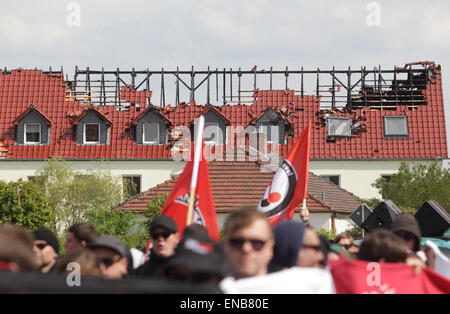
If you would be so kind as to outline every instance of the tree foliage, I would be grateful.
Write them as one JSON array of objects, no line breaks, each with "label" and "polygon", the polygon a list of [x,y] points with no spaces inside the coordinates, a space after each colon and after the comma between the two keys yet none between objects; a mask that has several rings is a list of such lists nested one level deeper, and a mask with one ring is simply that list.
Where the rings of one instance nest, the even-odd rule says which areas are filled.
[{"label": "tree foliage", "polygon": [[131,212],[116,210],[112,210],[109,208],[100,208],[87,211],[85,215],[86,220],[89,221],[95,225],[100,235],[109,234],[122,240],[124,244],[130,247],[135,247],[139,245],[144,245],[147,243],[149,236],[145,229],[144,221]]},{"label": "tree foliage", "polygon": [[372,186],[378,189],[383,199],[389,199],[393,200],[395,204],[404,210],[417,210],[425,202],[429,200],[437,200],[448,212],[450,209],[450,171],[441,167],[440,163],[436,161],[430,164],[416,164],[409,166],[406,162],[402,162],[398,172],[392,175],[389,181],[383,178],[379,178]]},{"label": "tree foliage", "polygon": [[167,193],[164,195],[156,195],[153,199],[148,202],[147,207],[148,208],[144,215],[147,219],[146,223],[147,229],[148,230],[150,229],[150,225],[153,220],[156,216],[160,215],[162,208],[168,197]]},{"label": "tree foliage", "polygon": [[0,224],[14,224],[23,226],[28,229],[33,230],[46,226],[52,228],[52,215],[46,199],[37,186],[31,182],[20,181],[6,183],[6,182],[0,180]]},{"label": "tree foliage", "polygon": [[[94,170],[89,170],[83,173],[75,171],[71,168],[70,164],[63,160],[55,157],[49,160],[45,166],[39,169],[36,173],[36,184],[48,200],[53,219],[53,224],[56,230],[59,234],[75,223],[85,221],[88,213],[93,212],[97,212],[104,213],[111,210],[111,208],[121,202],[122,198],[122,187],[119,178],[114,177],[102,162],[98,162]],[[90,214],[91,217],[96,215]],[[120,229],[121,225],[116,228]]]}]

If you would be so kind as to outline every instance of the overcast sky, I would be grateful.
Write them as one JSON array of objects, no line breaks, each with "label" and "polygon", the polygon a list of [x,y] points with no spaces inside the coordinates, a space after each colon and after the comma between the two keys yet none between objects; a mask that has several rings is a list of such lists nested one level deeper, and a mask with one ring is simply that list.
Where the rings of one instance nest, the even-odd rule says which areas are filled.
[{"label": "overcast sky", "polygon": [[0,4],[0,66],[10,69],[19,67],[28,68],[59,69],[62,64],[66,73],[73,73],[74,66],[113,70],[119,67],[123,69],[174,69],[178,66],[182,69],[216,67],[251,69],[255,64],[260,68],[295,68],[316,69],[359,67],[364,65],[371,69],[379,65],[389,70],[409,62],[431,60],[442,65],[447,128],[450,135],[450,1],[438,0],[421,1],[415,0],[376,1],[380,9],[380,26],[370,26],[367,21],[370,14],[370,21],[375,22],[376,6],[366,7],[373,1],[355,0],[289,0],[285,1],[251,0],[173,0],[159,1],[139,0],[117,1],[82,0],[78,1],[50,0],[35,1],[11,0],[2,0]]}]

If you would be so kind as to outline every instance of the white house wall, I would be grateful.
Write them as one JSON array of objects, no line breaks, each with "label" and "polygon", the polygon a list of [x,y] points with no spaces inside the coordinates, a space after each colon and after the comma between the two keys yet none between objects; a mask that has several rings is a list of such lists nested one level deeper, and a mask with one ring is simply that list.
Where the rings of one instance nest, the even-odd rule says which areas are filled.
[{"label": "white house wall", "polygon": [[[314,160],[310,162],[310,171],[317,175],[336,175],[340,176],[340,186],[344,189],[362,198],[380,197],[377,190],[371,186],[381,175],[391,175],[399,169],[401,161],[383,160],[373,160],[367,161],[363,160],[347,161],[320,161]],[[110,170],[112,174],[120,177],[126,175],[141,175],[141,192],[149,189],[171,178],[172,175],[181,173],[186,162],[166,161],[138,161],[128,160],[126,161],[109,161],[100,163],[92,161],[69,161],[74,170],[84,170],[98,168],[100,164]],[[27,180],[29,176],[34,176],[37,169],[45,165],[46,161],[12,161],[2,160],[0,163],[0,180],[13,181],[20,179]]]},{"label": "white house wall", "polygon": [[[321,161],[312,160],[309,165],[309,170],[316,175],[322,176],[339,175],[340,177],[340,187],[352,193],[361,198],[380,198],[381,196],[376,188],[372,187],[372,184],[380,177],[386,175],[391,175],[398,171],[402,161],[384,160],[367,160],[343,161],[339,160]],[[408,161],[408,163],[429,163],[432,161]]]},{"label": "white house wall", "polygon": [[[145,191],[171,178],[172,175],[180,173],[184,169],[185,162],[166,161],[107,161],[103,162],[85,161],[68,161],[74,171],[84,171],[92,169],[106,169],[110,170],[111,174],[117,177],[120,183],[122,176],[133,175],[141,175],[141,191]],[[0,180],[9,181],[15,181],[19,179],[27,180],[31,176],[35,176],[38,169],[46,165],[46,161],[0,161]]]}]

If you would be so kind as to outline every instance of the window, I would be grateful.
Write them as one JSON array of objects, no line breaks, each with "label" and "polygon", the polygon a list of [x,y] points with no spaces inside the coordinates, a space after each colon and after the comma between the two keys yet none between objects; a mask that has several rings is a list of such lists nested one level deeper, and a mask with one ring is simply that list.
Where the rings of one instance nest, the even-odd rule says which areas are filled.
[{"label": "window", "polygon": [[387,182],[391,182],[390,181],[392,177],[392,175],[382,175],[382,178],[386,180]]},{"label": "window", "polygon": [[327,127],[327,136],[330,137],[350,137],[352,136],[351,129],[351,120],[350,118],[340,117],[328,117],[326,121]]},{"label": "window", "polygon": [[37,176],[29,176],[27,177],[28,181],[29,181],[33,183],[36,183],[37,179]]},{"label": "window", "polygon": [[27,123],[24,125],[25,133],[24,143],[27,144],[39,144],[41,141],[41,124],[37,123]]},{"label": "window", "polygon": [[123,194],[125,199],[127,199],[131,197],[140,193],[141,193],[141,177],[139,176],[123,176]]},{"label": "window", "polygon": [[98,123],[85,123],[84,126],[84,143],[87,144],[99,144],[100,142],[100,124]]},{"label": "window", "polygon": [[159,124],[157,123],[144,123],[143,126],[143,143],[146,144],[159,144]]},{"label": "window", "polygon": [[385,137],[409,137],[407,116],[384,116],[384,133]]},{"label": "window", "polygon": [[320,176],[323,178],[339,186],[340,186],[340,176],[338,175],[331,175],[329,176]]},{"label": "window", "polygon": [[278,144],[279,142],[279,128],[278,124],[270,123],[262,123],[259,130],[267,135],[267,143],[270,144]]},{"label": "window", "polygon": [[217,122],[206,122],[205,125],[205,144],[211,144],[218,145],[220,140],[220,132],[219,123]]}]

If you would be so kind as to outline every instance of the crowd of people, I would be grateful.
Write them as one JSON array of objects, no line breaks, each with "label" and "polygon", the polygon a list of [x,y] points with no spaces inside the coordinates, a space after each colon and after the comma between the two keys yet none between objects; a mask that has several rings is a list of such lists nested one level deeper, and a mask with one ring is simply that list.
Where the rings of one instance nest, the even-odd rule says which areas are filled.
[{"label": "crowd of people", "polygon": [[53,232],[45,228],[30,232],[21,227],[10,225],[0,225],[0,275],[5,272],[18,273],[38,272],[49,276],[53,274],[68,275],[72,270],[71,263],[75,262],[80,266],[81,276],[117,280],[129,278],[140,279],[157,279],[195,284],[207,283],[220,286],[224,292],[228,292],[226,282],[261,277],[299,267],[311,269],[329,269],[338,260],[358,260],[382,263],[402,263],[412,266],[416,275],[424,269],[434,269],[434,250],[427,249],[421,251],[421,237],[420,228],[414,218],[408,214],[402,214],[395,219],[390,230],[382,229],[374,229],[361,243],[353,241],[352,237],[346,233],[340,234],[332,241],[325,236],[318,236],[310,226],[302,221],[287,221],[278,223],[273,229],[265,215],[255,209],[246,208],[230,213],[224,225],[220,242],[213,241],[208,235],[207,229],[203,225],[193,224],[185,228],[181,233],[172,217],[162,215],[155,218],[150,227],[151,246],[146,255],[143,249],[129,248],[120,240],[110,235],[99,235],[94,225],[88,222],[78,223],[69,228],[64,245],[65,251],[63,255],[57,238]]}]

